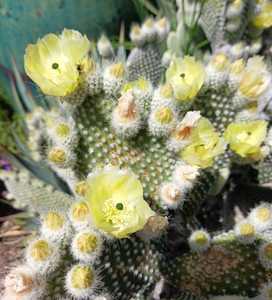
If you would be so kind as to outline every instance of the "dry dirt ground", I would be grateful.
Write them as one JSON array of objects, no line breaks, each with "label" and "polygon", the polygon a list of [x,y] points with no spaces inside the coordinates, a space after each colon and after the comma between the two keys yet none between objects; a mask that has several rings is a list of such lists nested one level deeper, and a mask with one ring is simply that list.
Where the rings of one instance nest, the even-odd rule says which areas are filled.
[{"label": "dry dirt ground", "polygon": [[23,242],[28,234],[29,233],[25,231],[19,226],[14,223],[12,215],[5,217],[0,217],[0,295],[3,288],[4,280],[5,276],[11,268],[21,260],[23,252]]}]

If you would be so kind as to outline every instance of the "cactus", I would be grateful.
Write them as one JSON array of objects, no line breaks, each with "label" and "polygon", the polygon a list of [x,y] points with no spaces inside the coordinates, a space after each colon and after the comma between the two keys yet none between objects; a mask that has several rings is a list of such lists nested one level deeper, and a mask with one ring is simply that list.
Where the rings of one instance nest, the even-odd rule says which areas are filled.
[{"label": "cactus", "polygon": [[49,108],[35,108],[25,120],[30,134],[29,148],[36,166],[45,162],[66,184],[65,189],[41,180],[26,172],[20,163],[15,170],[1,174],[9,189],[21,204],[39,215],[41,223],[38,234],[28,241],[24,263],[12,270],[6,279],[3,299],[114,299],[119,300],[152,299],[163,284],[160,298],[173,299],[216,299],[220,296],[233,297],[262,297],[267,300],[271,294],[271,232],[272,206],[263,202],[236,224],[232,230],[206,231],[198,217],[208,209],[212,197],[220,194],[237,166],[248,166],[257,168],[259,183],[269,182],[270,150],[269,108],[271,75],[262,57],[258,56],[238,60],[224,51],[213,53],[206,66],[192,57],[174,57],[165,73],[161,63],[163,46],[170,29],[167,19],[146,19],[142,26],[133,25],[130,36],[136,46],[126,58],[122,44],[116,54],[109,40],[104,35],[93,49],[87,38],[76,31],[65,29],[60,35],[48,34],[36,43],[27,47],[25,55],[25,68],[28,75],[39,87],[44,94],[51,97]]},{"label": "cactus", "polygon": [[169,35],[168,40],[168,50],[164,53],[165,62],[169,62],[169,58],[173,55],[179,55],[190,53],[199,56],[208,55],[208,52],[199,51],[199,45],[206,45],[205,38],[199,39],[199,34],[192,37],[189,32],[199,27],[203,30],[210,45],[214,52],[223,50],[235,59],[252,56],[262,53],[270,57],[270,51],[268,46],[268,42],[270,35],[270,21],[268,16],[270,12],[271,8],[269,1],[262,1],[260,2],[253,0],[238,1],[234,0],[221,1],[213,0],[203,1],[177,0],[177,15],[172,22],[178,24]]}]

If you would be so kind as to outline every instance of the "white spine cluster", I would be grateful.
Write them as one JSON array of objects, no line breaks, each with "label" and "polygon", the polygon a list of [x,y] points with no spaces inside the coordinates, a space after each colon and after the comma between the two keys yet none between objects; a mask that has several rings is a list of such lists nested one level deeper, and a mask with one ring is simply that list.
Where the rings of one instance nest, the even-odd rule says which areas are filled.
[{"label": "white spine cluster", "polygon": [[173,173],[173,180],[182,190],[186,190],[191,189],[194,185],[199,175],[199,168],[196,166],[192,166],[187,164],[183,162],[179,162],[176,166]]},{"label": "white spine cluster", "polygon": [[102,243],[103,243],[101,235],[96,232],[96,231],[89,229],[87,230],[79,231],[74,237],[72,243],[71,249],[73,254],[75,258],[83,262],[88,263],[92,262],[100,255],[102,248]]},{"label": "white spine cluster", "polygon": [[122,86],[125,81],[125,68],[124,64],[120,62],[121,63],[116,63],[108,65],[110,66],[105,67],[103,74],[103,87],[106,94],[106,95],[114,97],[118,97]]},{"label": "white spine cluster", "polygon": [[181,205],[184,200],[184,194],[180,187],[173,182],[166,182],[161,185],[160,192],[160,197],[162,206],[168,209],[176,209]]},{"label": "white spine cluster", "polygon": [[31,149],[33,159],[37,161],[41,160],[43,158],[41,154],[42,146],[43,140],[44,142],[45,132],[44,127],[45,127],[43,115],[45,114],[45,112],[41,107],[37,107],[32,112],[27,115],[26,120],[27,127],[29,131],[29,135],[28,144],[30,151]]},{"label": "white spine cluster", "polygon": [[157,107],[152,110],[149,117],[148,124],[150,132],[155,136],[167,136],[174,128],[176,124],[177,120],[177,112],[174,108],[173,110],[173,105],[169,105],[165,104]]},{"label": "white spine cluster", "polygon": [[101,67],[93,58],[90,62],[91,66],[90,65],[90,70],[86,77],[86,80],[88,88],[88,94],[92,97],[98,95],[102,92],[103,86],[103,77],[101,69]]},{"label": "white spine cluster", "polygon": [[197,252],[201,252],[205,251],[210,247],[211,239],[211,238],[208,232],[204,230],[197,230],[193,232],[189,238],[189,245],[192,251]]},{"label": "white spine cluster", "polygon": [[230,63],[229,58],[222,52],[214,55],[211,59],[209,63],[206,68],[206,80],[205,84],[209,86],[211,86],[216,89],[227,83]]},{"label": "white spine cluster", "polygon": [[95,272],[91,266],[83,264],[77,264],[72,267],[66,276],[66,289],[69,294],[73,297],[77,299],[89,299],[89,297],[93,296],[94,298],[95,294],[95,290],[97,286],[98,282],[97,280],[97,276]]},{"label": "white spine cluster", "polygon": [[237,239],[243,244],[250,244],[252,243],[257,239],[256,230],[253,224],[246,220],[243,221],[235,225],[234,232]]},{"label": "white spine cluster", "polygon": [[41,237],[31,242],[28,246],[26,250],[26,260],[28,265],[36,272],[42,275],[48,274],[52,272],[57,268],[60,258],[60,250],[56,244],[51,242],[47,239]]},{"label": "white spine cluster", "polygon": [[256,229],[257,232],[261,232],[270,227],[271,227],[272,223],[272,210],[271,205],[265,203],[260,205],[251,211],[248,218],[251,223],[253,224]]},{"label": "white spine cluster", "polygon": [[46,214],[42,216],[41,234],[46,238],[51,241],[56,243],[60,243],[64,240],[68,238],[70,235],[71,228],[69,223],[65,215],[62,213],[58,211],[51,211]]}]

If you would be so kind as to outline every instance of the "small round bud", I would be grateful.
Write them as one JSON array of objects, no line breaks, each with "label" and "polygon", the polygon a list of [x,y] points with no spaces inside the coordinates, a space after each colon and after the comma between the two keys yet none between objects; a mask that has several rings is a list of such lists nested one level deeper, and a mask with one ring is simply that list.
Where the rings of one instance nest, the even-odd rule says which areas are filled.
[{"label": "small round bud", "polygon": [[210,63],[211,66],[215,68],[216,71],[224,71],[229,68],[229,63],[230,63],[228,58],[225,54],[221,53],[214,55]]},{"label": "small round bud", "polygon": [[124,82],[125,76],[125,67],[123,63],[114,63],[116,64],[109,65],[105,70],[103,76],[104,84],[104,88],[105,92],[107,95],[117,97]]},{"label": "small round bud", "polygon": [[73,225],[77,228],[84,228],[90,225],[90,212],[87,204],[83,201],[78,201],[80,202],[75,202],[71,207],[69,213],[69,217]]},{"label": "small round bud", "polygon": [[81,181],[77,183],[76,183],[75,187],[75,191],[77,195],[84,197],[86,194],[87,189],[87,185],[86,181]]},{"label": "small round bud", "polygon": [[218,53],[214,55],[213,55],[209,63],[206,68],[206,75],[207,73],[206,80],[206,85],[210,86],[215,89],[219,88],[226,83],[228,78],[229,72],[229,68],[230,62],[227,56],[223,53]]},{"label": "small round bud", "polygon": [[229,4],[227,8],[226,17],[229,19],[235,18],[240,16],[244,7],[244,2],[241,0],[234,0]]},{"label": "small round bud", "polygon": [[75,258],[84,262],[91,262],[95,260],[97,256],[101,253],[102,245],[102,240],[101,236],[97,233],[91,230],[86,230],[88,231],[79,232],[74,238],[72,242],[72,252]]},{"label": "small round bud", "polygon": [[193,185],[197,178],[199,174],[199,169],[197,166],[193,166],[183,163],[178,163],[174,170],[173,175],[173,181],[183,190],[189,189],[193,187]]},{"label": "small round bud", "polygon": [[48,153],[48,158],[49,162],[59,167],[67,167],[67,166],[69,163],[69,157],[67,151],[63,148],[58,147],[54,147],[50,149]]},{"label": "small round bud", "polygon": [[42,222],[41,231],[44,236],[48,239],[55,242],[59,242],[61,241],[68,236],[69,232],[69,225],[67,222],[66,217],[62,214],[58,212],[54,211],[51,211],[42,217]]},{"label": "small round bud", "polygon": [[133,24],[135,25],[132,25],[130,33],[130,38],[133,43],[138,47],[140,47],[144,45],[146,41],[145,37],[142,31],[140,26],[137,24]]},{"label": "small round bud", "polygon": [[252,210],[248,217],[250,221],[255,227],[258,232],[262,231],[271,226],[272,224],[272,209],[270,205],[268,204],[263,204],[259,206]]},{"label": "small round bud", "polygon": [[152,111],[150,115],[148,123],[150,132],[154,135],[157,136],[164,136],[170,133],[170,132],[174,127],[175,126],[177,117],[176,118],[176,113],[172,107],[171,106],[163,105],[164,106],[159,106]]},{"label": "small round bud", "polygon": [[254,226],[254,225],[247,221],[242,221],[236,225],[234,231],[236,236],[241,243],[246,244],[250,244],[254,242],[256,238],[256,230]]},{"label": "small round bud", "polygon": [[64,138],[68,136],[69,136],[69,135],[71,131],[70,126],[69,128],[69,124],[65,123],[59,123],[56,127],[56,133],[59,137],[63,137]]},{"label": "small round bud", "polygon": [[180,205],[182,200],[183,200],[183,194],[181,190],[176,184],[172,182],[167,182],[169,183],[163,183],[160,190],[160,195],[161,201],[163,206],[170,209],[175,209]]},{"label": "small round bud", "polygon": [[166,39],[168,34],[170,30],[170,24],[166,17],[164,17],[155,22],[155,26],[157,33],[157,35],[160,41],[162,41]]},{"label": "small round bud", "polygon": [[69,294],[77,299],[86,299],[94,294],[94,289],[96,285],[96,276],[93,269],[89,266],[81,264],[80,264],[73,266],[71,270],[68,273],[66,277],[66,288]]},{"label": "small round bud", "polygon": [[155,115],[155,120],[161,124],[168,124],[172,122],[173,118],[173,113],[171,109],[172,108],[167,107],[163,107],[156,110]]},{"label": "small round bud", "polygon": [[109,39],[104,35],[102,35],[98,41],[97,46],[98,51],[101,56],[105,58],[110,58],[114,55],[114,51],[111,43]]},{"label": "small round bud", "polygon": [[26,259],[29,265],[30,266],[37,272],[42,273],[40,274],[49,273],[55,270],[58,264],[60,256],[59,257],[59,252],[56,246],[52,243],[45,239],[40,238],[32,242],[31,242],[26,251]]},{"label": "small round bud", "polygon": [[110,75],[114,77],[115,78],[120,78],[124,77],[125,73],[125,68],[123,64],[121,63],[117,63],[115,64],[114,64],[109,67],[109,71]]},{"label": "small round bud", "polygon": [[206,231],[202,230],[197,230],[192,233],[189,239],[189,244],[192,251],[198,252],[202,252],[207,250],[210,246],[210,236]]}]

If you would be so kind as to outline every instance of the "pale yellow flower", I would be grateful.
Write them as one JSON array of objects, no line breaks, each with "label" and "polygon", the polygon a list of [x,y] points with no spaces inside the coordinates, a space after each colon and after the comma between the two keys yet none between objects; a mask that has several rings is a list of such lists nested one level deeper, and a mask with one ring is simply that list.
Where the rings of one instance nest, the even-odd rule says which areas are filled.
[{"label": "pale yellow flower", "polygon": [[205,79],[205,71],[203,65],[195,60],[196,59],[192,57],[186,56],[184,59],[180,58],[174,58],[170,65],[170,66],[166,72],[166,78],[167,82],[172,86],[175,98],[179,101],[189,101],[193,99],[197,95],[203,84]]},{"label": "pale yellow flower", "polygon": [[219,134],[215,130],[211,123],[206,118],[201,118],[198,123],[196,127],[192,129],[190,140],[191,140],[191,143],[183,149],[180,153],[181,158],[186,162],[191,165],[197,166],[201,168],[206,168],[212,166],[215,157],[224,152],[225,148],[225,144],[223,139],[219,137]]},{"label": "pale yellow flower", "polygon": [[90,176],[87,181],[87,194],[86,198],[94,225],[99,229],[117,238],[125,238],[143,228],[149,218],[155,214],[144,200],[143,197],[143,189],[140,182],[132,172],[120,170],[115,168],[102,170]]},{"label": "pale yellow flower", "polygon": [[242,74],[241,80],[239,86],[239,90],[242,95],[251,100],[255,100],[263,94],[267,89],[270,83],[270,75],[267,70],[266,66],[261,56],[253,56],[248,62],[246,68]]},{"label": "pale yellow flower", "polygon": [[26,49],[24,60],[25,70],[27,74],[41,89],[45,94],[53,96],[66,96],[73,92],[78,86],[80,82],[80,78],[82,73],[86,72],[89,66],[88,61],[88,53],[90,49],[90,42],[86,36],[82,36],[79,32],[72,30],[64,29],[61,35],[49,34],[38,40],[36,44],[29,44]]},{"label": "pale yellow flower", "polygon": [[231,123],[227,128],[224,134],[225,140],[229,143],[231,150],[232,150],[239,155],[244,158],[259,159],[261,158],[261,146],[265,139],[267,131],[267,121],[248,121],[250,122]]}]

